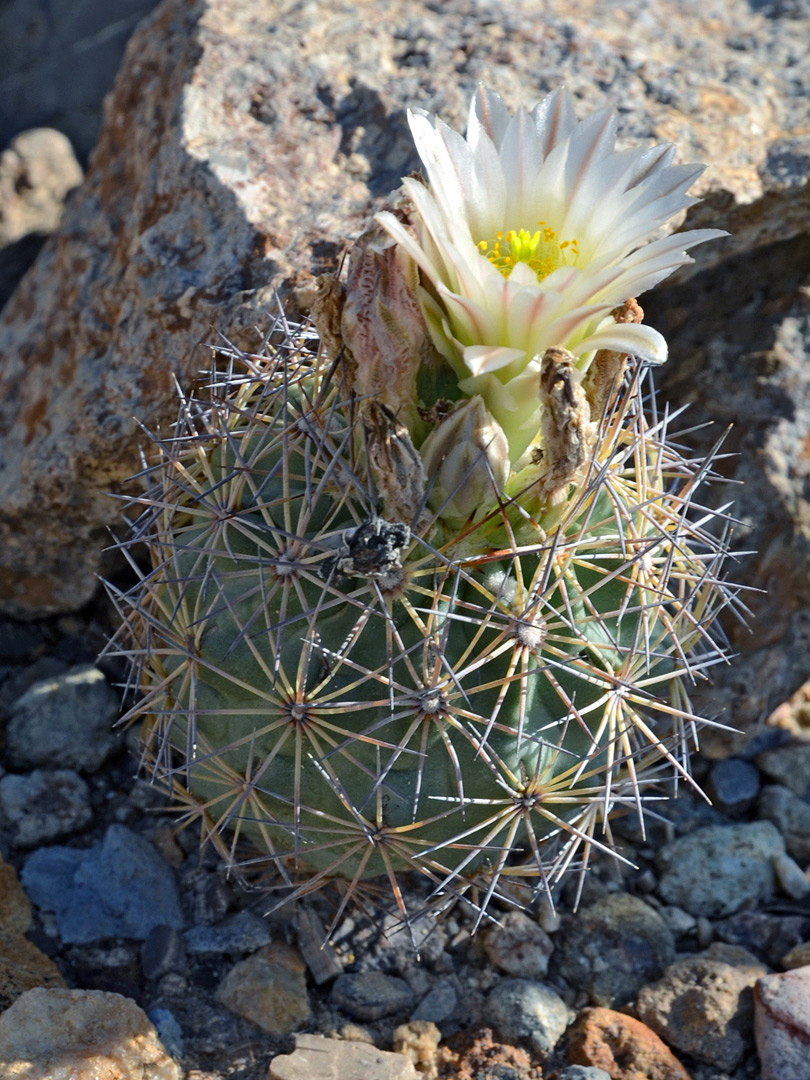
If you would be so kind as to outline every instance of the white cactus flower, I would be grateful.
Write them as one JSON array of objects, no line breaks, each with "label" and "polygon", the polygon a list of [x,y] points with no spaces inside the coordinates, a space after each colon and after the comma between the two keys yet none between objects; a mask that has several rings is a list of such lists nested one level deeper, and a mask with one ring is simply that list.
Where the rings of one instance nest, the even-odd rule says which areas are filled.
[{"label": "white cactus flower", "polygon": [[563,89],[550,94],[530,113],[521,109],[512,117],[497,93],[481,87],[472,101],[466,139],[432,115],[420,110],[409,113],[410,127],[427,174],[427,185],[412,177],[402,182],[413,205],[417,238],[390,212],[378,214],[379,222],[415,261],[432,290],[421,290],[421,302],[436,346],[454,367],[464,394],[480,394],[508,437],[513,460],[527,447],[538,429],[537,387],[540,361],[547,347],[560,346],[575,354],[580,378],[598,349],[621,351],[658,365],[667,358],[667,344],[660,333],[642,324],[614,322],[611,310],[647,290],[690,259],[686,249],[726,233],[708,228],[661,237],[658,230],[667,220],[696,201],[686,193],[705,167],[672,164],[675,152],[671,145],[616,151],[618,119],[612,110],[604,109],[577,121],[570,95]]}]

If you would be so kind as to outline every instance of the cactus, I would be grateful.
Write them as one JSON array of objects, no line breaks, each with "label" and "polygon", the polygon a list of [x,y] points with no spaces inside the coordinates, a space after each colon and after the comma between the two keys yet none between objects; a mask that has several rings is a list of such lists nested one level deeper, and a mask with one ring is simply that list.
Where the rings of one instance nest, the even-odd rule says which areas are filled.
[{"label": "cactus", "polygon": [[[143,511],[124,547],[146,543],[152,564],[129,592],[113,592],[124,623],[111,648],[126,652],[140,696],[127,719],[144,719],[144,762],[233,866],[272,863],[295,897],[337,881],[347,900],[381,877],[408,918],[400,878],[409,869],[427,876],[437,905],[474,889],[479,914],[512,883],[548,890],[571,865],[586,866],[592,849],[611,849],[610,812],[638,813],[669,776],[689,781],[688,752],[701,721],[689,705],[688,688],[724,656],[719,613],[737,607],[737,590],[720,580],[727,549],[727,519],[700,506],[698,488],[712,476],[711,462],[695,462],[669,437],[670,415],[657,412],[646,364],[619,350],[629,342],[659,348],[632,299],[605,312],[605,287],[571,332],[521,359],[513,341],[462,341],[453,325],[453,305],[420,264],[418,180],[357,243],[346,285],[321,281],[312,302],[320,343],[307,328],[279,320],[258,356],[223,345],[207,399],[183,401],[172,438],[156,437],[146,492],[132,498]],[[518,263],[536,255],[530,236],[512,242]],[[504,279],[504,248],[482,254]],[[516,409],[507,399],[531,384],[534,397]],[[544,264],[536,282],[557,272]]]}]

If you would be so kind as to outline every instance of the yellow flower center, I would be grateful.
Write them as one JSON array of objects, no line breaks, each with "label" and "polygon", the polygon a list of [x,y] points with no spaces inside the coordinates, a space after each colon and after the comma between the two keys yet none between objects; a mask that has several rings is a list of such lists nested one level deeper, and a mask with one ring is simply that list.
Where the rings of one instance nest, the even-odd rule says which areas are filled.
[{"label": "yellow flower center", "polygon": [[507,279],[518,262],[526,263],[536,274],[539,282],[561,266],[576,265],[579,255],[577,239],[560,241],[555,230],[542,221],[538,221],[540,228],[532,234],[524,229],[510,230],[504,234],[499,230],[494,241],[481,240],[478,245],[483,254]]}]

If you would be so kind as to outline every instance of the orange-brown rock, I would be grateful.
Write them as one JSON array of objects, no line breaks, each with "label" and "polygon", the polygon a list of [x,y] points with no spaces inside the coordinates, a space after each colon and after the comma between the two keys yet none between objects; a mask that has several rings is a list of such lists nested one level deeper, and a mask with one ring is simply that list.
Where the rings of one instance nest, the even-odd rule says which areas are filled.
[{"label": "orange-brown rock", "polygon": [[32,911],[30,902],[19,881],[17,873],[13,866],[6,863],[0,858],[0,925],[0,931],[5,934],[16,933],[23,934],[29,929],[32,919]]},{"label": "orange-brown rock", "polygon": [[65,988],[67,984],[56,964],[29,940],[20,934],[0,935],[0,1012],[6,1009],[24,993],[37,987],[48,988]]},{"label": "orange-brown rock", "polygon": [[583,1011],[569,1032],[568,1060],[572,1064],[598,1067],[608,1072],[612,1080],[690,1080],[689,1074],[661,1039],[643,1023],[627,1015],[604,1008],[594,1008]]},{"label": "orange-brown rock", "polygon": [[66,983],[56,964],[45,954],[24,936],[32,921],[31,905],[17,877],[15,869],[0,859],[0,1014],[26,991],[38,987],[65,987]]},{"label": "orange-brown rock", "polygon": [[497,1075],[501,1073],[515,1080],[535,1080],[538,1074],[526,1049],[501,1042],[495,1039],[491,1028],[484,1028],[477,1031],[463,1031],[452,1037],[438,1048],[437,1063],[439,1080],[474,1080],[483,1075]]}]

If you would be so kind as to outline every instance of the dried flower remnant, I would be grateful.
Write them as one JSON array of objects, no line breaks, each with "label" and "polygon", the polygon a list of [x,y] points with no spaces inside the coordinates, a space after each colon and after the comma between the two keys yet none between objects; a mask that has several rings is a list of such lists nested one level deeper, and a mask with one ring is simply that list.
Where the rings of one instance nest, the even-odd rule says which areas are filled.
[{"label": "dried flower remnant", "polygon": [[[359,238],[350,256],[345,301],[342,310],[342,341],[352,358],[355,392],[360,399],[375,397],[393,412],[412,432],[418,423],[416,381],[419,367],[428,361],[434,350],[418,302],[418,270],[406,253],[378,223],[374,222]],[[407,210],[397,205],[387,212],[406,229]]]},{"label": "dried flower remnant", "polygon": [[539,484],[543,495],[551,505],[557,505],[568,493],[569,487],[581,479],[590,461],[595,441],[595,425],[591,418],[591,409],[584,390],[574,379],[576,357],[560,347],[546,350],[542,362],[540,384],[540,398],[542,409],[543,472]]},{"label": "dried flower remnant", "polygon": [[424,509],[425,495],[425,473],[422,459],[413,444],[409,431],[390,409],[375,398],[362,403],[361,408],[368,458],[384,508],[384,515],[388,521],[413,522]]}]

